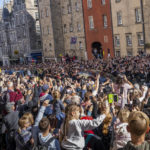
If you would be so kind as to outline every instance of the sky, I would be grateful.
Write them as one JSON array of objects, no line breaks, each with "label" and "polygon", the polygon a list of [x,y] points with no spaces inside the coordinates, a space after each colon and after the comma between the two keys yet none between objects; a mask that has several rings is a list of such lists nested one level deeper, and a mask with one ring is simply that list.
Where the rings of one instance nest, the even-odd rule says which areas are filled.
[{"label": "sky", "polygon": [[[3,4],[4,0],[0,0],[0,8],[4,7],[3,6]],[[9,2],[11,0],[6,0],[4,1]]]},{"label": "sky", "polygon": [[3,5],[3,0],[0,0],[0,8],[4,7],[3,6],[2,3]]}]

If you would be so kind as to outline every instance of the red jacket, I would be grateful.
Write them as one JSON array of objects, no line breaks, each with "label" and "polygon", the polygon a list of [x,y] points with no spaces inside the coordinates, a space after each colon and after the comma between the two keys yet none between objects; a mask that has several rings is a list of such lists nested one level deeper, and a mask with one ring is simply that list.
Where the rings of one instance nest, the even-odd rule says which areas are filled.
[{"label": "red jacket", "polygon": [[15,103],[23,97],[23,96],[20,90],[15,90],[17,91],[9,91],[9,98],[10,102],[15,102]]}]

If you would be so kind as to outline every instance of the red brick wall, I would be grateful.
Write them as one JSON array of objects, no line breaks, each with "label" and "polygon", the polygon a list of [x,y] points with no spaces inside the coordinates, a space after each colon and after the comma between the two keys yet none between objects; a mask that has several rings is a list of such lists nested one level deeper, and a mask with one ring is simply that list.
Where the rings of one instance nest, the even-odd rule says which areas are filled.
[{"label": "red brick wall", "polygon": [[[92,43],[95,42],[99,42],[102,44],[102,48],[104,51],[104,58],[108,57],[107,56],[107,51],[108,47],[110,49],[111,57],[113,57],[114,56],[113,43],[112,29],[111,14],[110,1],[108,0],[106,0],[106,4],[104,5],[101,4],[101,0],[92,0],[92,8],[89,9],[87,6],[87,0],[83,0],[83,6],[84,20],[85,26],[86,42],[88,57],[88,59],[92,59],[93,58],[92,49]],[[92,31],[89,26],[89,21],[88,16],[93,16],[94,24],[94,28]],[[103,19],[103,15],[107,15],[107,23],[108,25],[106,29],[104,27]],[[104,36],[107,35],[108,39],[108,43],[105,43],[104,40]]]}]

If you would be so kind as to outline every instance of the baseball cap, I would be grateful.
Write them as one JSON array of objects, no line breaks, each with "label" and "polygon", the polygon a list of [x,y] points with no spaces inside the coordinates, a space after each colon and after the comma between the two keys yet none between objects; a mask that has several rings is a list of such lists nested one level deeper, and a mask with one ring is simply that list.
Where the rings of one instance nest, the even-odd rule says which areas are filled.
[{"label": "baseball cap", "polygon": [[49,88],[50,87],[46,84],[44,84],[42,88],[44,90],[42,91],[47,91]]}]

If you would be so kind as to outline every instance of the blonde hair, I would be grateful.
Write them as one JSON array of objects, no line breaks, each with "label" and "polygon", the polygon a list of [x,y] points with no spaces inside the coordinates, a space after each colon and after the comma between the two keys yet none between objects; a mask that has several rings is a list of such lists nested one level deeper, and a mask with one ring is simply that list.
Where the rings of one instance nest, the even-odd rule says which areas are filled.
[{"label": "blonde hair", "polygon": [[30,123],[29,117],[25,116],[22,116],[19,120],[18,124],[19,124],[20,129],[24,128],[26,123]]},{"label": "blonde hair", "polygon": [[74,113],[72,112],[80,111],[80,107],[78,105],[73,104],[69,105],[66,109],[66,117],[64,123],[64,128],[63,129],[64,133],[63,131],[64,137],[67,135],[67,130],[69,126],[69,121],[75,119],[79,119],[71,113]]},{"label": "blonde hair", "polygon": [[60,92],[57,90],[56,89],[53,93],[53,96],[54,100],[59,100],[60,98]]},{"label": "blonde hair", "polygon": [[132,97],[133,99],[138,98],[142,96],[140,91],[136,89],[134,89]]},{"label": "blonde hair", "polygon": [[119,120],[123,123],[124,122],[128,122],[128,118],[130,114],[130,111],[127,109],[121,109],[118,115]]},{"label": "blonde hair", "polygon": [[145,132],[146,134],[146,132],[149,127],[149,117],[144,113],[140,111],[134,111],[136,112],[131,112],[128,119],[129,128],[131,133],[132,134],[139,137],[140,136],[144,134]]},{"label": "blonde hair", "polygon": [[[108,128],[112,121],[112,115],[109,113],[104,120],[103,123],[102,133],[105,135],[109,134],[108,133]],[[101,113],[105,113],[107,108],[110,107],[108,103],[106,103],[109,101],[104,101],[99,103],[99,108],[101,112]],[[107,105],[108,104],[108,107]]]},{"label": "blonde hair", "polygon": [[105,112],[107,107],[111,108],[110,107],[108,103],[108,106],[106,106],[107,101],[102,101],[104,102],[99,102],[98,106],[100,110],[101,113]]},{"label": "blonde hair", "polygon": [[108,128],[112,121],[112,115],[110,114],[108,114],[104,120],[103,123],[103,127],[102,132],[105,136],[106,135],[108,134]]},{"label": "blonde hair", "polygon": [[31,125],[35,124],[34,123],[34,119],[32,114],[28,112],[26,112],[23,116],[23,117],[27,117],[29,120]]}]

